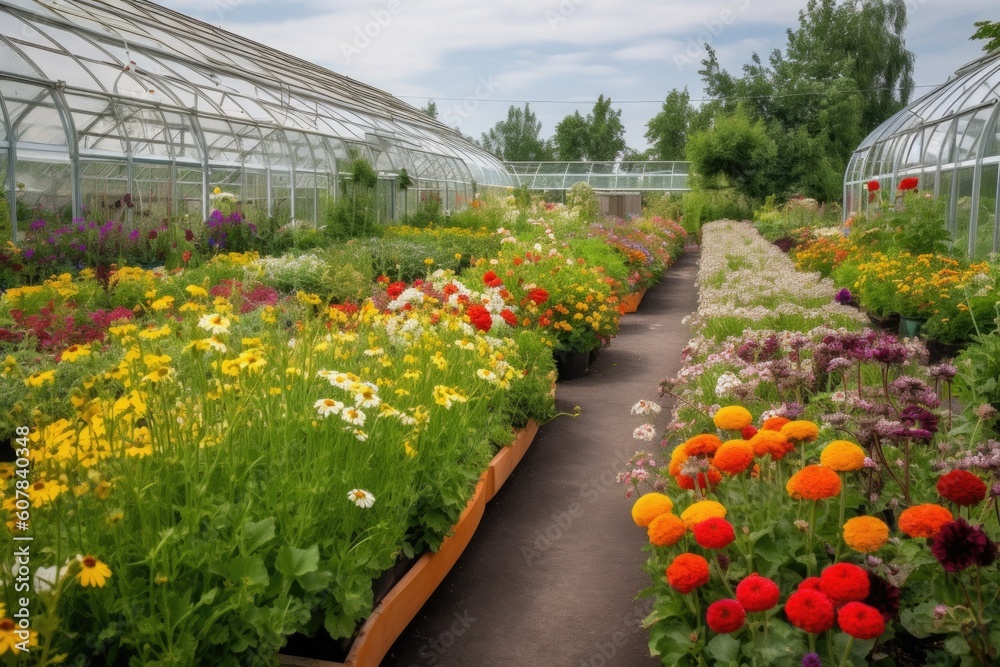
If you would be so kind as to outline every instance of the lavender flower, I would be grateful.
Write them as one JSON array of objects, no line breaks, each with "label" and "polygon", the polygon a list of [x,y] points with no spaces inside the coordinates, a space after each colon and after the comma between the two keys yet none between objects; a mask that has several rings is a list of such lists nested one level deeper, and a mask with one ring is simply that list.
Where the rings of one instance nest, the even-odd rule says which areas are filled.
[{"label": "lavender flower", "polygon": [[841,288],[838,292],[834,298],[838,303],[845,305],[851,302],[852,298],[852,295],[849,289],[845,288]]}]

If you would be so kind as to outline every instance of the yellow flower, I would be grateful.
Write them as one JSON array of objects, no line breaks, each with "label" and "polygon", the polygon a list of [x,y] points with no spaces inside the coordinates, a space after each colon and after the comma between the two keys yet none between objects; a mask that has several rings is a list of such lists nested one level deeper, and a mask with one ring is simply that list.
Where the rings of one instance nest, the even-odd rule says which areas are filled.
[{"label": "yellow flower", "polygon": [[673,507],[673,503],[669,497],[663,494],[653,492],[641,496],[632,507],[631,512],[632,517],[637,526],[642,527],[648,527],[651,521],[660,515],[671,511]]},{"label": "yellow flower", "polygon": [[219,195],[222,191],[220,187],[216,186],[213,190],[213,194]]},{"label": "yellow flower", "polygon": [[172,357],[165,355],[147,354],[144,358],[144,362],[147,367],[151,369],[157,368],[170,362]]},{"label": "yellow flower", "polygon": [[192,297],[209,297],[208,293],[205,289],[200,286],[192,284],[187,286],[184,291],[188,292]]},{"label": "yellow flower", "polygon": [[423,261],[425,265],[429,266],[434,264],[434,259],[432,258],[425,258]]},{"label": "yellow flower", "polygon": [[80,570],[75,577],[83,587],[104,587],[107,579],[111,577],[112,573],[109,567],[105,564],[89,554],[80,561]]},{"label": "yellow flower", "polygon": [[812,442],[818,437],[819,429],[815,423],[805,420],[797,420],[786,423],[781,429],[781,433],[790,441],[799,442]]},{"label": "yellow flower", "polygon": [[435,385],[433,392],[434,399],[437,404],[444,406],[447,410],[451,408],[454,402],[467,402],[467,398],[456,390],[442,385]]},{"label": "yellow flower", "polygon": [[[11,618],[3,618],[0,621],[0,655],[6,654],[9,650],[12,654],[17,655],[20,650],[18,647],[19,644],[23,645],[23,640],[18,633],[17,625]],[[29,648],[38,646],[37,637],[37,632],[33,630],[28,630],[28,646]]]},{"label": "yellow flower", "polygon": [[302,291],[296,291],[296,297],[299,302],[306,305],[320,305],[321,301],[320,297],[317,294],[309,293]]},{"label": "yellow flower", "polygon": [[723,518],[727,515],[727,510],[721,503],[711,500],[703,500],[695,503],[690,506],[681,513],[680,518],[684,521],[688,528],[693,528],[694,525],[711,518]]},{"label": "yellow flower", "polygon": [[60,358],[61,361],[70,362],[74,362],[81,357],[90,355],[91,351],[88,345],[72,345],[61,353]]},{"label": "yellow flower", "polygon": [[168,295],[160,298],[152,302],[151,307],[153,310],[157,311],[169,309],[173,305],[174,297]]},{"label": "yellow flower", "polygon": [[740,430],[752,423],[753,419],[751,413],[745,408],[741,406],[727,406],[719,409],[712,418],[717,428],[724,430]]},{"label": "yellow flower", "polygon": [[66,487],[61,485],[58,481],[42,479],[39,479],[28,488],[28,495],[33,507],[40,507],[56,498],[62,492],[66,490]]},{"label": "yellow flower", "polygon": [[167,379],[172,375],[173,371],[174,370],[165,366],[157,368],[142,378],[141,382],[146,382],[146,381],[154,383],[154,384]]},{"label": "yellow flower", "polygon": [[876,551],[885,545],[889,537],[889,530],[887,524],[878,518],[870,516],[860,516],[848,520],[843,527],[843,534],[845,542],[850,548],[861,553],[868,553]]},{"label": "yellow flower", "polygon": [[40,387],[48,382],[54,383],[55,370],[50,370],[48,371],[35,371],[25,379],[25,384],[30,387]]},{"label": "yellow flower", "polygon": [[842,440],[837,440],[828,444],[822,451],[820,460],[821,464],[837,472],[845,472],[859,470],[864,466],[865,452],[861,447],[854,443]]},{"label": "yellow flower", "polygon": [[276,309],[272,306],[269,305],[264,307],[261,312],[261,319],[265,322],[271,324],[275,323],[277,321],[276,314]]},{"label": "yellow flower", "polygon": [[155,340],[170,335],[171,329],[168,325],[164,325],[158,328],[151,328],[143,330],[138,334],[141,339],[148,340]]}]

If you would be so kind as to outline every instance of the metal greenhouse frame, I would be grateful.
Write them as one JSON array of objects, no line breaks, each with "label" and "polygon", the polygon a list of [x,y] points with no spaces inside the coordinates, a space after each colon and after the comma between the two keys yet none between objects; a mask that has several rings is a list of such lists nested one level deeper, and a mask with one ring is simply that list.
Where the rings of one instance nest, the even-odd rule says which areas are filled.
[{"label": "metal greenhouse frame", "polygon": [[[377,199],[382,216],[397,216],[404,200],[412,211],[426,196],[439,196],[445,211],[464,206],[479,188],[509,188],[515,184],[501,161],[462,138],[458,133],[385,92],[143,0],[0,0],[0,172],[12,225],[16,230],[18,204],[59,208],[74,217],[119,207],[126,192],[144,215],[169,218],[187,213],[208,216],[213,188],[218,187],[279,220],[317,221],[326,202],[335,199],[350,151],[368,158],[379,174]],[[399,197],[397,175],[404,168],[413,182],[411,196]]]},{"label": "metal greenhouse frame", "polygon": [[867,181],[877,180],[882,191],[895,192],[903,178],[917,177],[920,191],[947,199],[947,224],[956,242],[965,246],[970,257],[981,258],[990,253],[1000,251],[1000,208],[1000,77],[1000,52],[996,52],[963,66],[947,81],[894,115],[873,131],[854,152],[845,174],[844,213],[868,211]]}]

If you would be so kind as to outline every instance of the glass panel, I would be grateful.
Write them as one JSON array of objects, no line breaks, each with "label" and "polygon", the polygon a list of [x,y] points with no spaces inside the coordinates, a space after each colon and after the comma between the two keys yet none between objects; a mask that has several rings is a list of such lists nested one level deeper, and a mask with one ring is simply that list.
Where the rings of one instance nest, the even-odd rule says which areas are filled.
[{"label": "glass panel", "polygon": [[243,187],[244,198],[243,196],[244,212],[252,209],[262,211],[266,216],[267,212],[267,177],[265,172],[246,169],[244,174]]},{"label": "glass panel", "polygon": [[970,116],[966,126],[966,131],[959,142],[957,159],[960,161],[974,158],[976,154],[977,142],[980,139],[984,132],[986,124],[993,112],[993,108],[988,108],[979,110]]},{"label": "glass panel", "polygon": [[291,194],[290,173],[287,171],[275,171],[271,173],[272,215],[279,224],[285,224],[291,217]]},{"label": "glass panel", "polygon": [[295,178],[295,217],[297,221],[303,221],[311,223],[316,223],[317,203],[316,178],[314,173],[296,171]]},{"label": "glass panel", "polygon": [[921,164],[922,151],[923,147],[924,132],[919,132],[914,134],[909,144],[907,145],[905,155],[902,161],[902,166],[905,167],[915,166]]},{"label": "glass panel", "polygon": [[133,167],[132,199],[136,204],[132,214],[155,220],[169,219],[176,215],[175,205],[175,186],[170,165],[136,163]]},{"label": "glass panel", "polygon": [[981,174],[980,193],[978,204],[978,211],[977,230],[974,248],[972,255],[973,259],[985,259],[988,254],[994,250],[994,243],[996,231],[998,179],[1000,181],[1000,164],[983,165]]},{"label": "glass panel", "polygon": [[47,89],[11,81],[0,81],[0,94],[4,97],[12,125],[12,129],[18,141],[59,146],[67,146],[67,137],[54,100]]},{"label": "glass panel", "polygon": [[176,197],[180,207],[179,214],[188,213],[192,221],[200,221],[202,216],[202,194],[203,190],[202,173],[201,169],[178,167],[176,171]]},{"label": "glass panel", "polygon": [[19,42],[18,46],[29,60],[33,62],[43,73],[44,77],[53,81],[62,80],[73,86],[88,89],[93,87],[93,76],[73,58],[65,54],[40,48]]},{"label": "glass panel", "polygon": [[18,201],[23,204],[28,218],[33,217],[39,213],[39,209],[48,213],[53,213],[67,221],[73,216],[71,204],[72,192],[71,167],[68,161],[62,162],[42,162],[19,158],[15,167],[15,178],[19,186]]},{"label": "glass panel", "polygon": [[924,154],[922,159],[924,164],[932,165],[938,163],[950,122],[945,122],[932,127],[928,128],[929,136],[925,144]]},{"label": "glass panel", "polygon": [[81,160],[80,166],[83,215],[91,221],[100,222],[122,219],[125,212],[122,207],[122,196],[129,191],[127,162],[120,162]]},{"label": "glass panel", "polygon": [[964,168],[957,171],[957,198],[954,208],[956,213],[954,222],[951,227],[952,237],[957,240],[956,249],[966,250],[966,243],[969,237],[969,227],[971,218],[973,181],[975,168]]}]

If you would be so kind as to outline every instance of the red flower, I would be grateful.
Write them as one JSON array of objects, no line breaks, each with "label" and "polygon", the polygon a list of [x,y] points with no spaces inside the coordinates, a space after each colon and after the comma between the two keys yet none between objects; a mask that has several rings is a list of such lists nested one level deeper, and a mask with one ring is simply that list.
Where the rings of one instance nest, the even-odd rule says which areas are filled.
[{"label": "red flower", "polygon": [[830,629],[834,623],[834,607],[832,601],[821,592],[813,590],[799,590],[790,596],[785,605],[785,614],[792,625],[807,632],[818,634]]},{"label": "red flower", "polygon": [[509,309],[503,309],[500,314],[501,316],[507,324],[513,327],[517,327],[518,321],[516,315]]},{"label": "red flower", "polygon": [[722,549],[729,545],[735,538],[733,527],[729,522],[722,518],[717,517],[706,520],[696,524],[693,529],[694,536],[697,543],[704,548],[709,549]]},{"label": "red flower", "polygon": [[855,565],[848,563],[837,563],[824,569],[820,576],[820,584],[822,591],[834,601],[839,604],[847,602],[864,600],[869,594],[869,580],[865,570]]},{"label": "red flower", "polygon": [[445,285],[442,291],[446,296],[450,296],[457,293],[460,289],[453,283],[449,283]]},{"label": "red flower", "polygon": [[878,180],[874,179],[867,182],[866,186],[868,192],[873,193],[880,189],[880,184]]},{"label": "red flower", "polygon": [[821,581],[819,577],[809,577],[798,584],[797,590],[813,590],[822,592]]},{"label": "red flower", "polygon": [[709,566],[705,558],[696,554],[684,553],[677,556],[666,569],[666,578],[670,586],[681,593],[686,594],[708,582],[710,578]]},{"label": "red flower", "polygon": [[471,324],[477,329],[481,331],[489,331],[492,326],[492,318],[487,309],[479,305],[475,304],[470,306],[466,309],[466,313],[469,317]]},{"label": "red flower", "polygon": [[712,603],[708,608],[706,616],[707,623],[710,629],[719,634],[733,633],[743,627],[745,621],[746,613],[744,609],[737,600],[729,599],[724,599]]},{"label": "red flower", "polygon": [[[717,486],[722,480],[722,476],[720,472],[714,468],[710,468],[706,480],[706,474],[702,472],[697,473],[697,478],[698,486],[702,489],[706,489],[709,485],[713,487]],[[695,479],[686,475],[677,475],[675,478],[681,489],[688,490],[693,490],[695,486]]]},{"label": "red flower", "polygon": [[940,496],[960,506],[972,506],[981,502],[986,497],[987,488],[984,482],[977,476],[965,470],[954,470],[944,475],[937,480],[936,489]]},{"label": "red flower", "polygon": [[920,180],[916,177],[908,177],[901,180],[898,186],[898,191],[916,190]]},{"label": "red flower", "polygon": [[483,277],[483,281],[487,286],[492,287],[497,287],[502,285],[502,281],[495,272],[491,270],[486,273]]},{"label": "red flower", "polygon": [[406,287],[405,283],[400,281],[392,283],[388,286],[387,291],[388,296],[392,299],[396,298],[403,292]]},{"label": "red flower", "polygon": [[382,275],[381,275],[377,278],[376,282],[380,284],[384,284],[388,285],[391,282],[388,276]]},{"label": "red flower", "polygon": [[192,256],[192,255],[191,251],[185,250],[182,254],[182,259],[185,264],[189,262]]},{"label": "red flower", "polygon": [[842,631],[854,638],[864,640],[877,638],[885,631],[885,622],[880,612],[875,608],[861,602],[854,601],[846,604],[839,609],[837,616],[839,626]]},{"label": "red flower", "polygon": [[540,305],[546,302],[549,298],[549,294],[544,288],[533,288],[528,292],[527,297],[536,304]]},{"label": "red flower", "polygon": [[778,604],[781,591],[775,582],[755,573],[742,580],[736,587],[736,598],[746,611],[753,612],[769,610]]},{"label": "red flower", "polygon": [[741,430],[741,435],[742,439],[746,440],[750,440],[753,436],[757,434],[758,429],[752,425],[748,425]]}]

